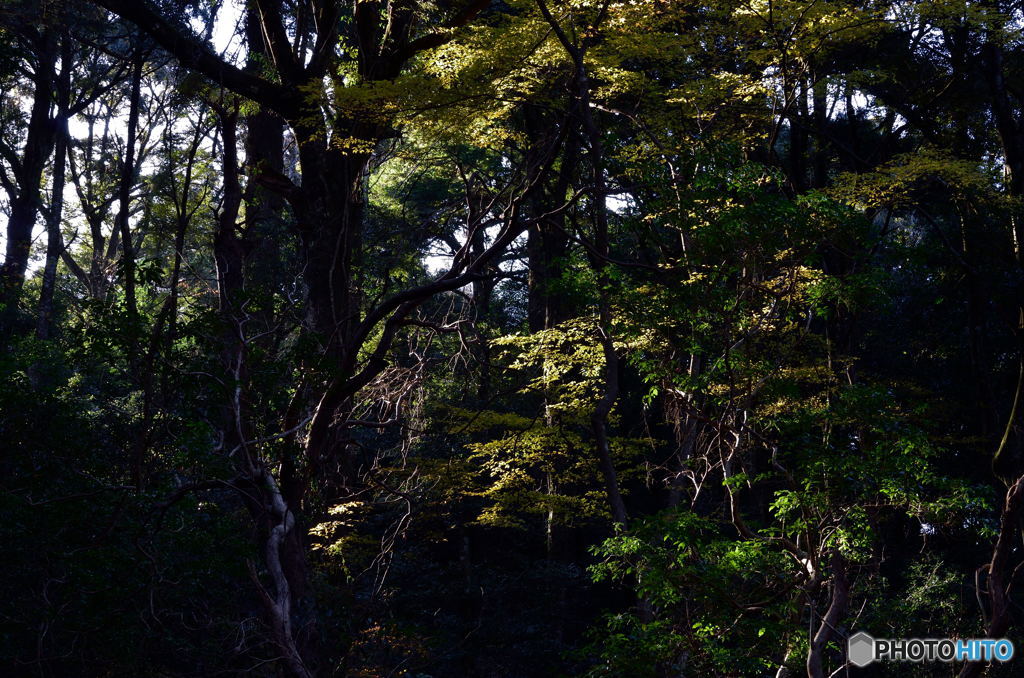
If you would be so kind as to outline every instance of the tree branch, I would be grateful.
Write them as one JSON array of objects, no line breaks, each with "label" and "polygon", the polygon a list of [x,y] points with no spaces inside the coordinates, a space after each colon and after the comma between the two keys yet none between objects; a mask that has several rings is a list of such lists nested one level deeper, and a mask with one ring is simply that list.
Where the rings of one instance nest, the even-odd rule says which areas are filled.
[{"label": "tree branch", "polygon": [[473,0],[456,15],[442,25],[445,31],[430,33],[408,42],[397,54],[398,62],[403,63],[410,58],[423,51],[443,45],[454,38],[454,29],[464,26],[474,19],[478,14],[490,4],[490,0]]},{"label": "tree branch", "polygon": [[96,0],[96,3],[138,27],[174,56],[185,66],[205,76],[221,86],[271,109],[286,117],[297,115],[297,99],[292,91],[281,85],[270,82],[227,63],[208,46],[190,31],[169,21],[147,0]]}]

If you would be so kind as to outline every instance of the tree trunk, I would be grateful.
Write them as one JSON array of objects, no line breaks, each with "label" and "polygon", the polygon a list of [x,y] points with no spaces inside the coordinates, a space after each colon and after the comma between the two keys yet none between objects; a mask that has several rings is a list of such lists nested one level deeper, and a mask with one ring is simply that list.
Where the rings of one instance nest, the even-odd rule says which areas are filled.
[{"label": "tree trunk", "polygon": [[798,194],[806,190],[808,133],[807,124],[809,117],[808,112],[806,79],[801,75],[796,83],[792,84],[788,94],[792,101],[788,112],[790,139],[789,150],[789,178],[793,191]]},{"label": "tree trunk", "polygon": [[[130,225],[131,192],[136,178],[136,160],[135,156],[140,108],[143,59],[141,52],[136,51],[133,59],[130,83],[129,106],[129,113],[124,155],[119,187],[119,209],[115,222],[117,231],[120,235],[122,254],[122,268],[124,279],[126,308],[130,325],[129,358],[131,362],[135,361],[137,344],[135,339],[138,317],[135,283],[135,254]],[[133,472],[138,482],[139,469],[135,468]]]},{"label": "tree trunk", "polygon": [[[528,281],[528,292],[527,309],[529,330],[533,332],[549,329],[571,317],[573,312],[563,295],[556,288],[555,284],[562,271],[558,261],[568,253],[569,240],[565,225],[565,216],[563,211],[551,213],[565,201],[577,164],[579,143],[577,134],[569,134],[560,170],[554,182],[543,181],[530,205],[533,217],[538,219],[537,223],[529,228],[527,235]],[[529,108],[526,114],[526,131],[529,138],[535,140],[538,147],[542,146],[545,138],[557,133],[551,122]]]},{"label": "tree trunk", "polygon": [[813,119],[814,125],[814,152],[812,164],[812,172],[811,187],[818,189],[825,188],[828,183],[829,148],[827,130],[828,121],[827,102],[827,83],[822,77],[812,74]]},{"label": "tree trunk", "polygon": [[37,318],[36,335],[41,340],[49,339],[53,310],[53,300],[58,262],[64,250],[64,246],[61,228],[63,212],[63,194],[65,186],[66,164],[69,137],[68,126],[68,110],[69,106],[72,46],[67,33],[61,37],[61,69],[57,84],[57,114],[54,124],[56,135],[53,162],[51,200],[46,220],[47,232],[47,246]]},{"label": "tree trunk", "polygon": [[0,344],[6,343],[14,333],[18,314],[18,308],[28,266],[33,230],[41,203],[40,189],[46,164],[53,148],[55,134],[50,112],[57,54],[56,34],[47,29],[38,39],[38,60],[33,79],[34,91],[26,138],[20,164],[16,169],[18,195],[10,196],[11,213],[8,222],[5,262],[0,269]]},{"label": "tree trunk", "polygon": [[260,450],[251,441],[248,387],[247,344],[244,327],[246,312],[243,308],[246,246],[238,236],[237,222],[243,195],[238,174],[236,126],[238,113],[222,111],[220,116],[224,148],[224,200],[214,244],[221,318],[223,323],[222,358],[229,387],[223,417],[221,451],[233,459],[246,486],[240,488],[241,494],[257,526],[270,585],[265,587],[256,571],[252,576],[260,590],[267,624],[281,652],[287,675],[297,678],[315,676],[317,626],[307,599],[309,591],[304,546],[298,529],[297,508],[289,505]]},{"label": "tree trunk", "polygon": [[830,603],[810,641],[807,660],[807,670],[808,678],[825,678],[825,671],[824,654],[842,618],[846,613],[848,605],[850,585],[845,558],[837,552],[832,555],[831,564]]}]

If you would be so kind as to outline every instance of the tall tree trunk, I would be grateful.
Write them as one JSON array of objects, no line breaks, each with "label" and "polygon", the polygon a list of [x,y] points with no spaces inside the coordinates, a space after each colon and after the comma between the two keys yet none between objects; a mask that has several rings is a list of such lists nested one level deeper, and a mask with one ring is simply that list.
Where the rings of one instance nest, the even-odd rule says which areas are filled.
[{"label": "tall tree trunk", "polygon": [[[284,177],[284,120],[279,116],[265,107],[244,116],[246,163],[245,172],[249,179],[244,197],[246,229],[252,231],[251,274],[257,280],[266,281],[272,285],[277,284],[282,264],[282,245],[288,236],[283,219],[286,202],[280,194],[264,186],[261,182],[264,178]],[[248,51],[245,70],[257,75],[272,55],[261,27],[259,11],[253,6],[247,10],[245,28]],[[254,308],[267,328],[273,323],[273,303],[264,306],[258,305]]]},{"label": "tall tree trunk", "polygon": [[[266,186],[285,176],[284,155],[284,120],[272,111],[263,108],[244,116],[247,187],[244,195],[247,250],[246,275],[271,290],[269,297],[253,299],[249,307],[258,324],[267,334],[266,341],[272,342],[275,335],[269,330],[276,324],[274,295],[291,281],[284,278],[288,271],[284,246],[291,234],[285,219],[286,202],[280,193]],[[281,491],[288,505],[299,509],[303,504],[306,488],[302,465],[297,458],[300,448],[294,435],[288,437],[288,444],[282,446],[280,480]],[[246,13],[245,28],[248,51],[245,70],[257,75],[273,55],[261,26],[259,10],[251,4]],[[291,430],[295,428],[307,403],[305,391],[301,386],[296,391],[293,401],[284,416],[283,430]],[[309,368],[309,361],[303,361],[303,371]]]},{"label": "tall tree trunk", "polygon": [[247,245],[239,237],[237,223],[242,197],[237,158],[237,112],[220,111],[224,152],[224,199],[214,243],[214,250],[222,324],[222,359],[229,387],[224,409],[221,450],[234,460],[244,484],[240,492],[257,526],[270,585],[262,584],[258,573],[253,572],[253,578],[261,593],[266,621],[275,643],[281,651],[286,674],[294,678],[308,678],[316,673],[316,624],[306,600],[309,590],[304,545],[298,530],[297,508],[289,505],[258,446],[252,442],[248,389],[247,340],[244,329],[246,312],[243,307]]},{"label": "tall tree trunk", "polygon": [[801,74],[792,86],[788,94],[792,101],[788,113],[790,138],[789,151],[789,177],[792,188],[795,193],[802,193],[807,188],[807,168],[808,124],[809,118],[807,96],[808,96],[806,78]]},{"label": "tall tree trunk", "polygon": [[[134,363],[137,349],[135,335],[137,330],[138,316],[135,282],[135,253],[130,226],[131,192],[134,186],[137,172],[135,155],[140,111],[142,69],[144,61],[141,51],[137,50],[133,56],[132,69],[130,80],[129,109],[124,155],[119,187],[119,210],[115,219],[116,230],[120,235],[122,255],[122,268],[125,288],[125,301],[130,325],[129,354],[130,361]],[[140,469],[134,468],[133,472],[137,477]]]},{"label": "tall tree trunk", "polygon": [[[299,144],[302,169],[301,200],[294,202],[305,267],[309,327],[322,344],[320,370],[331,381],[343,381],[351,377],[358,349],[352,339],[360,320],[360,310],[352,283],[360,245],[364,211],[361,181],[370,155],[343,154],[333,149],[321,148],[317,140]],[[350,397],[337,402],[323,400],[318,404],[315,424],[307,440],[306,455],[311,468],[337,497],[346,494],[358,484],[347,422],[352,405]]]},{"label": "tall tree trunk", "polygon": [[58,262],[64,250],[64,246],[61,227],[63,212],[63,195],[65,187],[66,165],[69,137],[68,127],[72,49],[70,38],[66,32],[61,39],[61,69],[57,84],[57,113],[54,123],[56,137],[54,146],[51,201],[46,218],[47,236],[47,247],[37,317],[36,336],[45,341],[50,335],[54,292]]},{"label": "tall tree trunk", "polygon": [[37,40],[37,62],[33,78],[34,91],[25,144],[19,165],[16,169],[17,195],[10,196],[10,215],[7,228],[6,257],[0,271],[0,347],[12,336],[18,315],[18,308],[28,266],[33,230],[41,203],[40,188],[46,164],[52,151],[54,142],[54,126],[50,116],[57,52],[57,36],[52,30],[45,30]]},{"label": "tall tree trunk", "polygon": [[[530,204],[532,215],[539,220],[527,231],[528,287],[527,311],[529,330],[533,332],[549,329],[573,316],[573,311],[565,298],[556,288],[555,283],[561,272],[559,260],[567,254],[569,241],[565,226],[565,211],[553,211],[565,201],[577,165],[579,143],[577,134],[569,134],[560,169],[553,182],[543,181]],[[526,113],[526,135],[541,147],[546,138],[557,133],[557,128],[553,129],[551,122],[530,107]]]},{"label": "tall tree trunk", "polygon": [[591,417],[591,422],[597,446],[599,463],[605,480],[606,490],[614,521],[625,527],[627,520],[627,513],[620,491],[612,457],[608,431],[609,416],[619,396],[619,363],[612,334],[613,321],[610,294],[611,280],[608,273],[608,258],[610,251],[608,220],[606,203],[607,189],[604,175],[603,142],[590,108],[590,84],[581,53],[577,65],[577,74],[579,93],[579,105],[591,156],[594,220],[594,245],[595,251],[592,262],[597,271],[599,326],[599,337],[605,360],[604,393]]}]

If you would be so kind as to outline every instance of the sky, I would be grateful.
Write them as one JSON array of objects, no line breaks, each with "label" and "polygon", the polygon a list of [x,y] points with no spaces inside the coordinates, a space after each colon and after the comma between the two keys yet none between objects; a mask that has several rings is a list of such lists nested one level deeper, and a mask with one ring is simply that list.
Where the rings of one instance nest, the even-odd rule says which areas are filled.
[{"label": "sky", "polygon": [[[227,59],[238,62],[242,54],[242,40],[236,32],[236,27],[240,29],[241,5],[234,0],[225,0],[218,14],[212,36],[213,47]],[[30,276],[43,267],[45,259],[45,228],[42,215],[39,215],[33,233],[33,247],[27,275]],[[68,179],[64,192],[65,220],[78,214],[78,201],[74,186]],[[69,131],[72,137],[80,139],[87,137],[88,129],[86,121],[80,116],[69,119]],[[111,125],[113,133],[123,138],[127,130],[127,110],[124,114],[113,119]],[[6,250],[7,213],[0,215],[5,224],[0,230],[0,253]],[[0,195],[0,204],[7,208],[7,195]],[[21,102],[26,109],[31,105],[31,100],[26,97]],[[192,25],[197,29],[201,28],[198,22]]]}]

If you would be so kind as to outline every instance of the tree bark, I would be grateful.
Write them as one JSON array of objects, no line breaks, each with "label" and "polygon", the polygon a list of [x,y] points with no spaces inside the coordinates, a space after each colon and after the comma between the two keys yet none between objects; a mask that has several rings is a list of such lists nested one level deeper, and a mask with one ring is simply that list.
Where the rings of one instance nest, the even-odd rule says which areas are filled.
[{"label": "tree bark", "polygon": [[51,202],[46,216],[47,238],[47,247],[37,317],[36,336],[42,340],[48,339],[50,335],[55,284],[58,264],[64,249],[61,227],[63,212],[63,197],[66,175],[66,163],[69,139],[68,124],[70,96],[70,81],[72,65],[72,45],[66,31],[61,38],[61,70],[57,82],[56,96],[57,100],[57,114],[54,121],[55,137],[53,160]]},{"label": "tree bark", "polygon": [[224,154],[224,198],[214,242],[214,250],[222,324],[222,358],[228,390],[223,415],[221,451],[233,460],[246,484],[240,492],[257,526],[270,585],[264,585],[255,571],[252,576],[261,593],[266,621],[275,643],[280,649],[287,675],[297,678],[308,678],[316,674],[315,644],[308,640],[316,637],[316,620],[309,613],[311,606],[304,601],[308,593],[308,576],[303,543],[298,530],[296,510],[284,497],[259,448],[253,444],[249,411],[247,349],[244,301],[246,245],[239,237],[237,221],[243,197],[239,176],[237,152],[237,112],[221,110],[220,115]]},{"label": "tree bark", "polygon": [[129,110],[124,155],[119,186],[119,210],[115,220],[116,230],[120,235],[122,255],[121,261],[125,288],[125,301],[130,327],[129,356],[131,363],[136,359],[136,347],[135,334],[137,329],[138,315],[135,282],[136,255],[130,225],[131,192],[134,186],[137,172],[135,155],[140,112],[142,71],[144,59],[141,53],[137,50],[133,56],[129,97]]},{"label": "tree bark", "polygon": [[10,196],[11,210],[7,228],[6,257],[0,272],[0,345],[6,343],[14,333],[18,315],[18,309],[28,265],[33,231],[41,203],[40,187],[47,162],[53,149],[55,129],[50,116],[57,52],[57,36],[52,30],[45,30],[37,39],[37,62],[33,78],[34,91],[25,144],[17,172],[17,195]]},{"label": "tree bark", "polygon": [[807,670],[808,678],[825,678],[825,672],[824,655],[829,643],[835,635],[835,631],[847,610],[849,598],[850,585],[845,558],[837,552],[832,554],[831,563],[830,603],[818,626],[817,630],[810,640],[807,661]]},{"label": "tree bark", "polygon": [[[560,169],[553,182],[543,181],[531,203],[531,213],[539,220],[527,232],[528,288],[527,312],[529,329],[533,332],[549,329],[573,316],[568,301],[555,288],[554,283],[562,272],[557,262],[568,253],[569,238],[565,226],[565,212],[558,212],[545,216],[556,207],[564,202],[578,162],[578,135],[569,133]],[[529,138],[538,140],[557,132],[549,121],[528,107],[526,114],[526,130]]]}]

